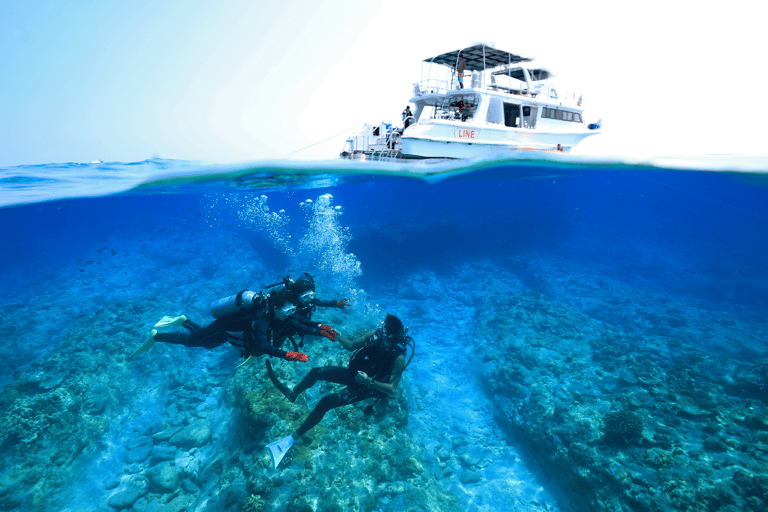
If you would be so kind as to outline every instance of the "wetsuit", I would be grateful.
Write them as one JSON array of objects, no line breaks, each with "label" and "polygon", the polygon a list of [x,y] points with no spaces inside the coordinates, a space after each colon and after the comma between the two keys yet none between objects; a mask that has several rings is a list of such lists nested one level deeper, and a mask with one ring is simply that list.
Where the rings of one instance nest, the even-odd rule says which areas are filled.
[{"label": "wetsuit", "polygon": [[407,106],[405,110],[402,112],[402,116],[404,124],[404,129],[406,129],[409,127],[412,120],[412,113],[409,106]]},{"label": "wetsuit", "polygon": [[326,413],[334,408],[359,402],[367,398],[383,398],[387,396],[385,393],[369,388],[355,380],[358,371],[363,371],[375,380],[387,383],[391,381],[391,373],[396,359],[405,354],[405,349],[400,346],[391,347],[379,346],[378,337],[382,335],[378,330],[367,343],[353,354],[347,367],[336,366],[328,367],[314,367],[293,390],[293,395],[296,396],[315,385],[319,381],[330,382],[347,386],[341,391],[327,395],[321,399],[296,432],[301,436],[320,422]]},{"label": "wetsuit", "polygon": [[189,347],[200,347],[212,349],[228,342],[240,351],[244,357],[261,355],[265,354],[285,359],[287,352],[280,349],[285,339],[293,333],[312,334],[320,334],[320,329],[305,325],[295,319],[295,315],[283,321],[279,320],[262,310],[262,312],[244,316],[218,319],[203,328],[188,319],[182,324],[190,333],[157,333],[154,338],[156,342],[163,342],[183,345]]},{"label": "wetsuit", "polygon": [[293,342],[292,336],[299,335],[302,337],[302,342],[298,346],[303,346],[303,336],[308,335],[321,336],[325,336],[321,328],[322,324],[310,320],[296,313],[274,327],[272,333],[272,345],[276,348],[280,348],[284,344],[285,340],[290,338]]},{"label": "wetsuit", "polygon": [[[273,346],[280,348],[286,340],[290,337],[296,348],[304,346],[303,337],[307,335],[324,336],[321,333],[320,323],[311,320],[311,314],[318,307],[339,307],[339,301],[333,300],[325,300],[313,298],[308,304],[298,309],[295,314],[290,317],[286,320],[286,325],[281,327],[281,329],[273,338]],[[291,338],[296,334],[302,337],[297,345]]]}]

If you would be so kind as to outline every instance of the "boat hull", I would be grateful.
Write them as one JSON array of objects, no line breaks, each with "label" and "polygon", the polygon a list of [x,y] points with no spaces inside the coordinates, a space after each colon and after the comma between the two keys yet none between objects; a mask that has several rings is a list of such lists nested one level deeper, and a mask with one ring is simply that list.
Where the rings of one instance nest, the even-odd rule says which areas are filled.
[{"label": "boat hull", "polygon": [[470,125],[466,123],[435,123],[426,125],[415,125],[408,128],[402,135],[402,153],[408,157],[423,158],[475,158],[486,157],[491,154],[513,150],[557,150],[559,146],[562,151],[568,152],[585,138],[598,133],[593,131],[573,132],[545,132],[532,129],[511,129],[489,127],[485,125]]}]

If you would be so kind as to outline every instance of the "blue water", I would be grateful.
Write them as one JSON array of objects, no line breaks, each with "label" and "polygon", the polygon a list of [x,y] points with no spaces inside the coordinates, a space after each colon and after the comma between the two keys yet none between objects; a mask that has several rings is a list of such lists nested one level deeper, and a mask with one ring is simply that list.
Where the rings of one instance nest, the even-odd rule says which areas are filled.
[{"label": "blue water", "polygon": [[[26,166],[0,169],[0,301],[5,342],[0,350],[1,422],[0,510],[545,510],[690,510],[704,503],[708,510],[757,510],[768,505],[768,320],[768,158],[720,156],[632,161],[525,155],[523,160],[402,165],[358,162],[270,162],[247,165],[210,165],[173,161]],[[316,385],[299,407],[279,401],[260,364],[236,371],[237,353],[225,346],[211,351],[159,344],[138,359],[125,360],[161,316],[184,314],[205,326],[211,301],[245,289],[259,290],[287,275],[307,272],[316,278],[320,298],[351,298],[351,310],[320,310],[316,316],[348,336],[379,323],[387,311],[402,317],[418,347],[389,413],[368,418],[357,405],[327,414],[311,441],[276,472],[263,445],[289,433],[333,385]],[[298,381],[312,365],[343,364],[348,356],[339,345],[313,339],[305,347],[310,363],[278,363],[283,379]],[[211,434],[201,447],[179,447],[151,437],[162,430],[205,423]],[[610,437],[607,414],[621,410],[642,419],[643,433]],[[163,489],[149,474],[163,463],[175,468],[174,490]],[[259,401],[242,401],[250,391],[261,393]],[[257,416],[242,416],[248,402]],[[134,455],[151,444],[150,456]]]}]

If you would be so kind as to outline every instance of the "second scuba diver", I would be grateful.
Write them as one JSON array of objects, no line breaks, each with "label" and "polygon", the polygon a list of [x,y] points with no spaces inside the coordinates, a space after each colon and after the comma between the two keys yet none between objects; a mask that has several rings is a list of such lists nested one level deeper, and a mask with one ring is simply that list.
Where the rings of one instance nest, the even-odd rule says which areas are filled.
[{"label": "second scuba diver", "polygon": [[[297,308],[296,314],[291,317],[291,322],[297,322],[305,326],[312,326],[317,324],[311,321],[312,312],[318,307],[332,307],[341,309],[345,309],[350,304],[349,299],[345,298],[338,300],[323,300],[316,297],[316,288],[314,280],[311,275],[305,272],[303,276],[294,281],[287,275],[282,282],[271,285],[269,287],[281,285],[281,288],[276,288],[276,290],[287,289],[292,292]],[[300,347],[303,347],[303,338],[306,333],[297,328],[297,332],[301,338],[297,345],[290,335],[286,338],[291,340],[296,350]]]},{"label": "second scuba diver", "polygon": [[[306,335],[315,335],[335,340],[337,333],[332,327],[312,321],[305,317],[296,314],[295,295],[291,288],[285,287],[267,294],[244,291],[211,304],[211,313],[217,319],[204,328],[189,320],[183,315],[176,317],[164,316],[154,327],[163,327],[184,326],[190,333],[158,333],[156,329],[152,330],[143,344],[128,357],[132,358],[148,351],[157,342],[177,344],[189,347],[200,347],[212,349],[228,342],[240,351],[243,357],[248,358],[240,366],[253,364],[254,358],[264,354],[292,361],[308,361],[307,355],[299,351],[287,352],[280,348],[286,339],[295,334]],[[342,299],[339,304],[348,304],[347,299]]]},{"label": "second scuba diver", "polygon": [[[272,368],[270,361],[266,361],[267,371],[273,383],[289,401],[294,402],[301,393],[315,385],[319,381],[326,381],[347,386],[341,390],[323,397],[301,425],[294,433],[268,445],[276,468],[285,455],[300,437],[319,423],[327,412],[334,408],[359,402],[368,398],[380,399],[393,395],[399,383],[402,373],[413,358],[414,343],[399,319],[393,315],[387,314],[383,327],[367,333],[352,341],[339,337],[339,341],[345,349],[354,352],[347,367],[339,366],[314,367],[293,390],[279,382]],[[405,356],[407,346],[412,351],[407,364]]]}]

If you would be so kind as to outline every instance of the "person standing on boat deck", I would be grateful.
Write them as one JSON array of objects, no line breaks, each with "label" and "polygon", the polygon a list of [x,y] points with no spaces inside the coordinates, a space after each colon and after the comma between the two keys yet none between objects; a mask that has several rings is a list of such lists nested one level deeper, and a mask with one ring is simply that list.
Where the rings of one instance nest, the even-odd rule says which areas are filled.
[{"label": "person standing on boat deck", "polygon": [[407,105],[405,109],[402,113],[403,120],[404,124],[404,129],[406,129],[410,126],[412,119],[413,114],[412,113],[410,109],[410,105]]},{"label": "person standing on boat deck", "polygon": [[466,69],[466,65],[465,61],[461,55],[459,55],[458,60],[458,64],[457,69],[459,88],[462,89],[464,88],[463,81],[463,77],[464,79],[463,73]]}]

